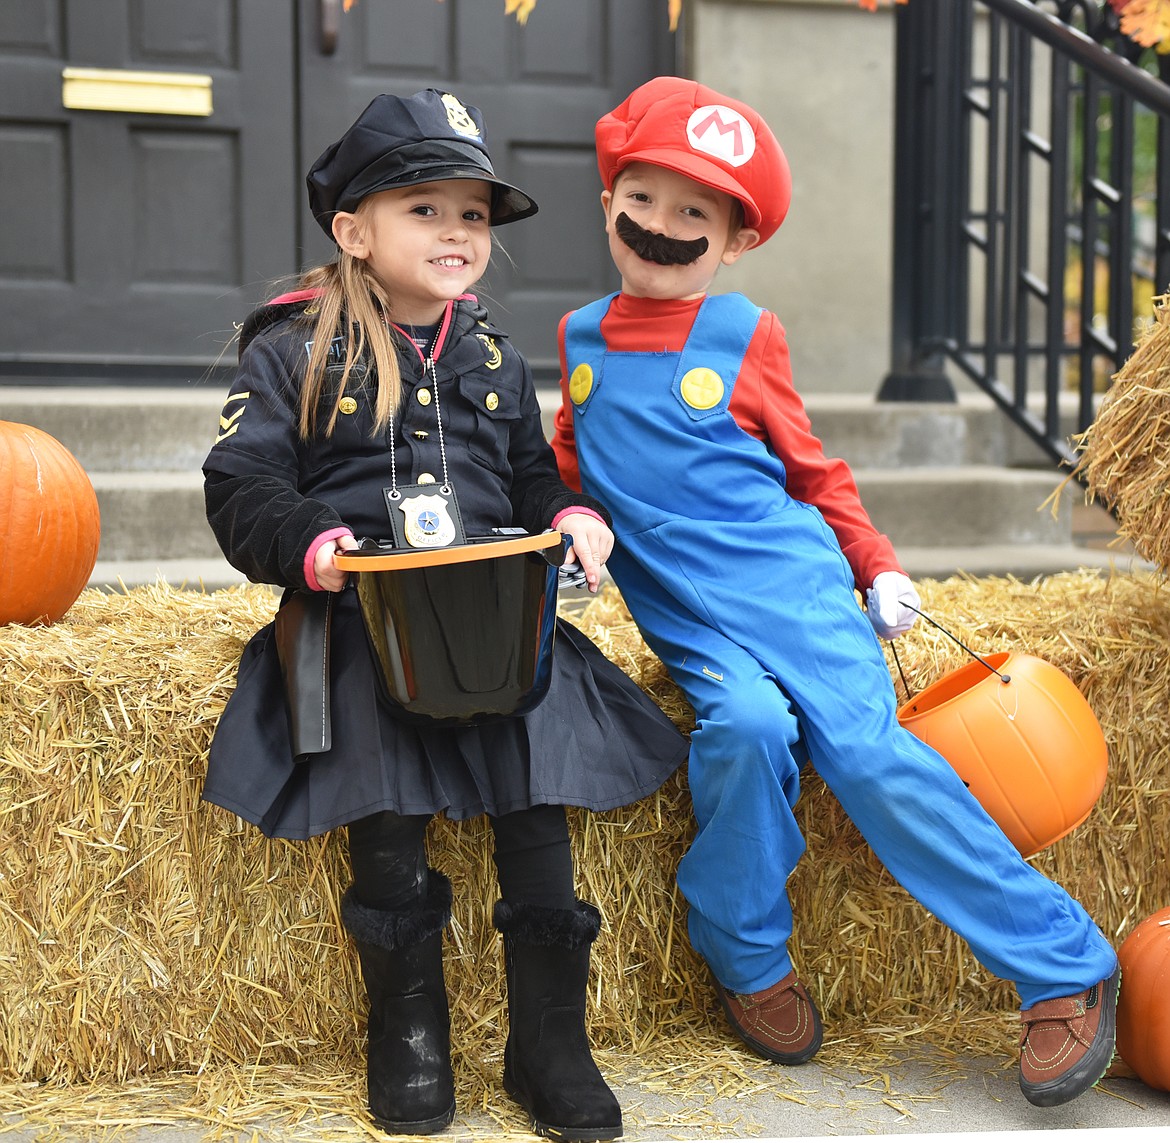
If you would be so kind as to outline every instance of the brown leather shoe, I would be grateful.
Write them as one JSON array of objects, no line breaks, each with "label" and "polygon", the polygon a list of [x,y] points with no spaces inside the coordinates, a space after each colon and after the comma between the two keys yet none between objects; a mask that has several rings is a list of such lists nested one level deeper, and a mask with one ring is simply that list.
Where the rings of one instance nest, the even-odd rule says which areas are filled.
[{"label": "brown leather shoe", "polygon": [[770,1061],[790,1065],[808,1062],[822,1044],[823,1030],[818,1011],[804,986],[798,981],[793,971],[769,988],[750,994],[731,993],[714,979],[715,989],[729,1021],[736,1034],[757,1054]]},{"label": "brown leather shoe", "polygon": [[1116,1005],[1120,979],[1119,967],[1109,977],[1081,993],[1038,1003],[1021,1011],[1020,1064],[1020,1087],[1027,1099],[1037,1106],[1056,1106],[1077,1097],[1094,1085],[1108,1069],[1114,1053]]}]

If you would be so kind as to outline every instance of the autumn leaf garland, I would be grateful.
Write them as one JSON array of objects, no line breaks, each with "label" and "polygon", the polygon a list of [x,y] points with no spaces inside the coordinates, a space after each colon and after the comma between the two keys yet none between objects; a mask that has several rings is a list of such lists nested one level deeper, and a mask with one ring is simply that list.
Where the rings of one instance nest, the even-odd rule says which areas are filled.
[{"label": "autumn leaf garland", "polygon": [[1120,30],[1140,45],[1147,47],[1155,47],[1160,54],[1170,53],[1170,0],[1109,0],[1110,6],[1120,14]]},{"label": "autumn leaf garland", "polygon": [[[538,0],[504,0],[505,8],[505,15],[514,15],[520,25],[524,25],[535,8]],[[676,31],[684,0],[667,0],[667,6],[670,31]],[[857,0],[861,7],[872,11],[876,9],[880,3],[907,3],[909,0]],[[356,4],[358,0],[344,0],[344,11],[348,11]]]},{"label": "autumn leaf garland", "polygon": [[[1162,54],[1170,53],[1170,0],[1107,0],[1108,5],[1120,14],[1120,30],[1141,46],[1154,47]],[[524,25],[536,7],[538,0],[504,0],[505,15],[514,15],[520,24]],[[676,30],[681,15],[683,0],[666,0],[670,31]],[[909,0],[855,0],[862,8],[873,12],[881,5],[893,3],[906,4]],[[349,11],[358,0],[344,0],[344,10]]]}]

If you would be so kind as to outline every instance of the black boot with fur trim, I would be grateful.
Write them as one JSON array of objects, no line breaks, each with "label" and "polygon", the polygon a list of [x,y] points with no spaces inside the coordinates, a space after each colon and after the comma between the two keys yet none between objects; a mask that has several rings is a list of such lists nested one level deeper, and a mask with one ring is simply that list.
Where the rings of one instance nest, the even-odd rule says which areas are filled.
[{"label": "black boot with fur trim", "polygon": [[453,1119],[455,1111],[454,1087],[450,1061],[449,1012],[442,963],[442,931],[450,918],[451,886],[442,874],[429,869],[427,897],[412,909],[376,910],[360,903],[350,888],[341,901],[342,921],[356,942],[369,1001],[368,1042],[368,1096],[371,1115],[377,1126],[389,1134],[427,1134],[443,1130]]},{"label": "black boot with fur trim", "polygon": [[616,1139],[622,1135],[621,1109],[592,1058],[585,1027],[585,1006],[591,946],[600,929],[600,914],[594,906],[579,900],[575,909],[562,910],[526,904],[511,905],[502,901],[495,906],[494,924],[503,934],[510,1023],[505,1052],[504,1089],[528,1111],[536,1134],[572,1143]]}]

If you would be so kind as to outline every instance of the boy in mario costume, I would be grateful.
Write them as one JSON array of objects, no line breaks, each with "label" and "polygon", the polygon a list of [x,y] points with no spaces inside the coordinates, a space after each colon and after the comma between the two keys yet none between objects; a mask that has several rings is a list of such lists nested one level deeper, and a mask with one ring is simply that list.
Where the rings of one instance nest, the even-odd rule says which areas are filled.
[{"label": "boy in mario costume", "polygon": [[919,599],[885,536],[872,527],[846,463],[826,457],[792,385],[784,330],[777,318],[739,294],[708,295],[716,271],[772,237],[786,215],[792,190],[788,163],[772,131],[749,106],[688,80],[661,76],[638,89],[595,127],[606,232],[622,289],[566,316],[560,330],[563,396],[554,443],[565,479],[606,504],[617,540],[608,566],[644,637],[695,708],[688,776],[699,830],[676,875],[689,906],[689,931],[734,1031],[769,1061],[799,1065],[817,1052],[823,1031],[814,1001],[794,971],[786,945],[793,925],[785,884],[805,846],[793,815],[802,764],[810,760],[885,866],[926,908],[963,937],[984,966],[1015,983],[1022,1002],[1020,1086],[1031,1103],[1055,1106],[1081,1094],[1101,1077],[1112,1059],[1119,971],[1115,953],[1079,903],[1025,862],[943,758],[897,724],[894,692],[878,638],[895,638],[913,624]]}]

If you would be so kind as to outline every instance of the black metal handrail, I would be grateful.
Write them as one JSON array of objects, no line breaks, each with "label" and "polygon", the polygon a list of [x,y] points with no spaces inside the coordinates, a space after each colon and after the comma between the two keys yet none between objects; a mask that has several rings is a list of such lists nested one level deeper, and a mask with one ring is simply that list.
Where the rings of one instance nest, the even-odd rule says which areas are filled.
[{"label": "black metal handrail", "polygon": [[[1135,288],[1156,293],[1170,286],[1170,107],[1170,61],[1140,48],[1120,32],[1116,13],[1107,5],[1080,0],[1044,3],[1040,0],[913,0],[897,12],[894,259],[891,369],[878,395],[884,400],[955,400],[948,367],[955,367],[988,395],[1029,437],[1060,463],[1076,460],[1070,437],[1090,425],[1102,390],[1133,350]],[[1142,162],[1152,158],[1154,183],[1147,195],[1137,184]],[[1153,129],[1144,148],[1136,141],[1139,122]],[[1061,412],[1071,398],[1076,409],[1071,418]]]}]

